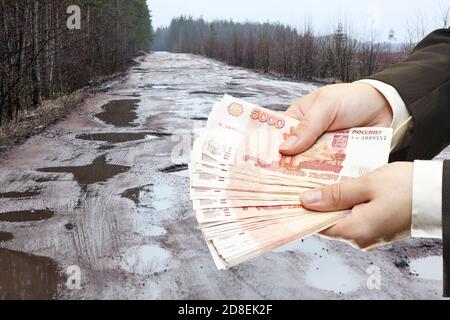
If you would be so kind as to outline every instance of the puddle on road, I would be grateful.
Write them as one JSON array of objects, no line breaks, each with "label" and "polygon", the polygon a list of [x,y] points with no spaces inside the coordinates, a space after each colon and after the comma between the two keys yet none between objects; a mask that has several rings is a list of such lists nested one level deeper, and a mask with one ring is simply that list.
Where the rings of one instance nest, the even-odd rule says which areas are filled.
[{"label": "puddle on road", "polygon": [[142,187],[132,188],[127,190],[121,194],[121,197],[128,199],[132,201],[137,205],[139,205],[140,204],[141,194],[146,193],[151,193],[153,185],[149,184],[151,185],[140,186]]},{"label": "puddle on road", "polygon": [[121,92],[109,93],[110,96],[126,97],[137,98],[141,97],[141,94],[138,92],[133,92],[127,91],[129,92]]},{"label": "puddle on road", "polygon": [[120,264],[121,269],[130,273],[140,275],[147,275],[160,272],[167,270],[168,266],[168,262],[171,256],[169,252],[157,246],[153,245],[145,245],[147,246],[135,247],[128,249],[122,257],[122,260]]},{"label": "puddle on road", "polygon": [[103,151],[114,149],[116,147],[113,145],[103,145],[99,147],[98,150]]},{"label": "puddle on road", "polygon": [[223,92],[219,92],[205,91],[193,91],[189,92],[189,94],[194,95],[212,95],[223,96],[224,94]]},{"label": "puddle on road", "polygon": [[182,90],[181,88],[173,87],[175,86],[166,84],[168,85],[162,84],[158,85],[146,84],[148,85],[139,86],[140,89],[147,90],[167,90],[171,91]]},{"label": "puddle on road", "polygon": [[177,197],[177,190],[173,187],[169,185],[161,184],[154,187],[154,197],[152,203],[153,208],[157,210],[157,211],[161,211],[169,209],[174,207],[174,199],[178,199],[179,195]]},{"label": "puddle on road", "polygon": [[0,213],[0,222],[30,222],[48,220],[53,217],[55,213],[50,210],[28,210],[26,211],[18,211],[6,212]]},{"label": "puddle on road", "polygon": [[276,104],[272,104],[270,105],[262,106],[265,108],[274,111],[280,112],[284,112],[290,107],[287,105]]},{"label": "puddle on road", "polygon": [[12,251],[4,249],[0,249],[0,300],[48,300],[56,298],[58,286],[63,280],[56,262],[48,258]]},{"label": "puddle on road", "polygon": [[106,181],[121,173],[129,171],[131,167],[127,166],[108,164],[106,161],[106,155],[102,155],[94,160],[92,164],[84,166],[64,167],[58,167],[46,168],[38,169],[39,172],[52,173],[69,173],[73,174],[74,178],[78,183],[79,185],[84,186]]},{"label": "puddle on road", "polygon": [[144,140],[149,140],[156,139],[156,137],[151,135],[147,133],[137,133],[128,132],[124,133],[107,133],[89,134],[85,134],[77,135],[76,138],[87,141],[98,141],[112,143],[120,143],[133,141]]},{"label": "puddle on road", "polygon": [[39,188],[30,188],[24,191],[14,192],[10,192],[0,193],[0,199],[4,198],[7,199],[12,199],[31,198],[37,196],[39,196],[41,193],[41,189]]},{"label": "puddle on road", "polygon": [[7,242],[13,239],[13,234],[12,234],[8,232],[0,232],[0,243],[5,242]]},{"label": "puddle on road", "polygon": [[163,132],[150,132],[149,135],[159,137],[159,138],[166,137],[170,137],[174,134],[171,133]]},{"label": "puddle on road", "polygon": [[430,257],[419,258],[414,260],[410,262],[409,268],[411,273],[423,279],[430,280],[437,280],[442,281],[443,273],[443,261],[441,256],[428,256]]},{"label": "puddle on road", "polygon": [[192,91],[188,93],[192,95],[207,95],[222,96],[225,94],[227,94],[237,98],[250,98],[255,96],[256,95],[252,93],[238,92],[223,92],[203,91]]},{"label": "puddle on road", "polygon": [[313,260],[308,264],[308,269],[306,272],[306,282],[313,287],[323,290],[329,291],[338,294],[343,294],[352,292],[358,289],[363,280],[354,272],[351,267],[346,265],[339,256],[330,253],[324,241],[318,237],[313,236],[307,238],[302,241],[298,241],[276,251],[279,252],[294,251],[300,254],[307,254],[313,256]]},{"label": "puddle on road", "polygon": [[147,237],[155,237],[162,236],[167,234],[167,232],[164,228],[157,226],[151,225],[150,222],[146,221],[136,221],[134,230],[141,235]]},{"label": "puddle on road", "polygon": [[96,117],[102,121],[107,124],[113,125],[117,127],[134,127],[138,124],[132,123],[138,119],[138,116],[136,112],[140,100],[136,99],[131,99],[127,100],[113,100],[102,106],[103,112],[96,114]]},{"label": "puddle on road", "polygon": [[353,292],[359,288],[360,283],[362,283],[350,266],[345,265],[339,257],[328,255],[322,258],[318,258],[311,263],[306,273],[306,281],[312,286],[324,290],[333,292],[337,294],[343,294]]},{"label": "puddle on road", "polygon": [[188,170],[188,164],[178,164],[174,165],[164,168],[160,170],[159,171],[163,173],[174,173],[183,171]]}]

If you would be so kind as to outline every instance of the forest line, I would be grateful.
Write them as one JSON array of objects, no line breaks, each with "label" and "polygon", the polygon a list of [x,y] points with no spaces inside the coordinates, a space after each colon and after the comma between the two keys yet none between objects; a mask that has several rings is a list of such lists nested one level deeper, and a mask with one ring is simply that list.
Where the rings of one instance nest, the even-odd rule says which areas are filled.
[{"label": "forest line", "polygon": [[[130,63],[130,59],[142,50],[149,51],[152,37],[151,16],[145,0],[43,0],[39,1],[21,0],[0,0],[0,127],[6,123],[17,118],[18,113],[24,110],[31,110],[40,105],[43,100],[56,98],[88,85],[94,79],[115,73]],[[75,28],[70,28],[70,23],[74,23]]]},{"label": "forest line", "polygon": [[[202,18],[195,19],[189,16],[180,16],[172,20],[169,26],[158,28],[155,33],[154,50],[197,54],[225,62],[231,65],[244,67],[262,72],[299,80],[312,80],[330,82],[350,82],[371,75],[405,59],[410,53],[419,39],[425,36],[425,32],[419,28],[410,31],[408,41],[400,44],[395,41],[395,32],[392,28],[384,41],[378,40],[375,30],[370,30],[365,40],[359,39],[355,36],[350,24],[338,21],[333,25],[332,30],[328,35],[317,35],[310,23],[306,23],[302,30],[298,30],[287,25],[275,23],[234,22],[230,20],[221,20],[207,21]],[[449,11],[443,18],[442,24],[448,27],[449,19]]]}]

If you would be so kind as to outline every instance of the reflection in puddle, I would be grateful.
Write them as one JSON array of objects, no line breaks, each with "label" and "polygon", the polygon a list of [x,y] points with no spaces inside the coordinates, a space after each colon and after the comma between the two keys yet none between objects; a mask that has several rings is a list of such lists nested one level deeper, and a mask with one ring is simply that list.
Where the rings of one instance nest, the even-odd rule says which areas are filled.
[{"label": "reflection in puddle", "polygon": [[13,239],[13,234],[12,234],[8,232],[0,232],[0,243],[9,241]]},{"label": "reflection in puddle", "polygon": [[101,182],[104,182],[121,173],[127,172],[131,168],[127,166],[115,165],[106,163],[106,156],[102,155],[95,159],[92,164],[84,166],[67,167],[63,167],[45,168],[37,170],[41,172],[52,173],[69,173],[73,174],[74,178],[78,183],[80,185],[88,185]]},{"label": "reflection in puddle", "polygon": [[322,258],[318,258],[314,261],[312,261],[306,274],[306,281],[314,287],[324,290],[331,291],[338,294],[343,293],[348,293],[357,290],[361,281],[358,281],[356,275],[351,268],[344,264],[338,256],[327,255]]},{"label": "reflection in puddle", "polygon": [[0,249],[0,300],[19,300],[32,299],[47,300],[55,298],[57,293],[58,284],[62,282],[62,278],[57,263],[51,259],[8,250],[4,249]]},{"label": "reflection in puddle", "polygon": [[54,216],[54,212],[49,210],[29,210],[27,211],[17,211],[0,213],[0,221],[5,222],[26,222],[41,221],[50,219]]},{"label": "reflection in puddle", "polygon": [[121,194],[122,197],[128,199],[132,201],[137,205],[139,205],[141,201],[141,194],[146,193],[151,193],[152,191],[152,186],[154,185],[147,185],[142,187],[132,188],[127,190]]},{"label": "reflection in puddle", "polygon": [[343,262],[341,258],[329,253],[324,242],[319,238],[315,236],[306,239],[302,242],[297,244],[297,250],[302,254],[307,254],[315,256],[309,264],[306,274],[306,282],[313,287],[336,293],[336,294],[347,293],[357,290],[359,288],[359,284],[364,282],[364,279],[359,279],[358,275],[348,266]]},{"label": "reflection in puddle", "polygon": [[85,134],[77,135],[76,138],[79,139],[89,141],[98,141],[112,143],[120,143],[132,141],[145,140],[151,140],[157,138],[147,133],[133,133],[129,132],[127,133],[107,133],[89,134]]},{"label": "reflection in puddle", "polygon": [[131,248],[126,251],[122,258],[120,265],[121,268],[127,272],[139,275],[148,275],[153,273],[162,272],[166,270],[169,264],[167,263],[171,256],[169,252],[157,246],[153,245],[145,245],[147,246],[135,247]]},{"label": "reflection in puddle", "polygon": [[441,281],[443,276],[443,260],[441,256],[428,256],[430,257],[419,258],[411,261],[410,266],[410,273],[414,274],[423,279],[432,280],[437,280]]},{"label": "reflection in puddle", "polygon": [[41,194],[41,189],[37,188],[31,188],[21,192],[12,192],[0,193],[0,199],[3,198],[10,199],[14,199],[29,198],[33,197],[38,196]]},{"label": "reflection in puddle", "polygon": [[140,100],[134,99],[129,100],[117,100],[111,101],[104,105],[102,108],[104,111],[96,115],[96,117],[107,124],[113,125],[117,127],[127,127],[138,126],[133,123],[138,117],[136,111]]},{"label": "reflection in puddle", "polygon": [[169,209],[173,207],[174,203],[173,199],[178,197],[177,196],[176,191],[172,186],[168,185],[161,184],[159,185],[154,187],[154,197],[152,202],[152,206],[157,210],[160,211]]}]

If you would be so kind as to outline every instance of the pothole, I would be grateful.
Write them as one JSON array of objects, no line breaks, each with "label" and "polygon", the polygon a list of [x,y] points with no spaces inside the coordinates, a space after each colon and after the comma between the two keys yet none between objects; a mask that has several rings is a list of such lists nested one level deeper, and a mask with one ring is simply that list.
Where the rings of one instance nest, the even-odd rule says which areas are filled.
[{"label": "pothole", "polygon": [[58,287],[63,281],[58,264],[53,260],[45,257],[41,257],[14,251],[4,249],[0,249],[0,300],[48,300],[56,298]]},{"label": "pothole", "polygon": [[105,182],[110,179],[119,174],[129,171],[131,167],[127,166],[108,164],[106,161],[106,155],[102,155],[97,158],[91,164],[83,166],[65,167],[54,167],[38,169],[39,172],[52,173],[71,173],[79,185],[89,185],[101,182]]},{"label": "pothole", "polygon": [[134,123],[138,118],[136,111],[140,100],[136,99],[129,99],[127,100],[114,100],[109,102],[102,107],[103,112],[96,114],[96,117],[105,123],[118,127],[134,127],[138,125]]},{"label": "pothole", "polygon": [[442,260],[442,256],[429,256],[427,257],[419,258],[412,261],[409,266],[410,272],[420,278],[428,280],[437,280],[441,281],[443,272],[442,271],[442,267],[443,265]]},{"label": "pothole", "polygon": [[24,211],[16,211],[0,213],[0,222],[10,222],[14,223],[19,222],[30,222],[48,220],[54,216],[54,212],[50,210],[28,210]]},{"label": "pothole", "polygon": [[8,232],[0,232],[0,243],[9,241],[13,239],[13,234],[12,234]]},{"label": "pothole", "polygon": [[156,137],[147,133],[139,133],[127,132],[125,133],[105,133],[89,134],[85,134],[77,135],[76,138],[87,141],[98,141],[112,143],[120,143],[133,141],[146,140],[151,140],[156,138]]},{"label": "pothole", "polygon": [[175,173],[183,171],[188,170],[188,164],[178,164],[174,165],[164,168],[160,170],[159,171],[163,173]]},{"label": "pothole", "polygon": [[192,91],[188,94],[195,95],[212,95],[221,96],[225,94],[222,92],[203,91]]},{"label": "pothole", "polygon": [[154,245],[145,245],[147,246],[135,247],[131,248],[126,251],[122,258],[120,265],[121,269],[133,274],[142,275],[147,275],[155,273],[162,272],[168,268],[168,263],[171,257],[170,253],[162,248]]},{"label": "pothole", "polygon": [[121,197],[128,199],[132,201],[137,205],[141,204],[140,203],[141,194],[143,191],[147,192],[151,192],[151,187],[154,185],[149,185],[133,188],[128,189],[121,194]]},{"label": "pothole", "polygon": [[10,192],[0,193],[0,199],[2,198],[9,199],[13,199],[30,198],[38,196],[41,194],[41,189],[39,188],[30,188],[24,191]]}]

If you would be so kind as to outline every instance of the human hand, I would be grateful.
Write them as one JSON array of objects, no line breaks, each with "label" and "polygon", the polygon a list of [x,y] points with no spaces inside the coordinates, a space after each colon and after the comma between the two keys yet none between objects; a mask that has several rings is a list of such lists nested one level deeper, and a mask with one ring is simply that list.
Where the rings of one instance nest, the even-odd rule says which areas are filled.
[{"label": "human hand", "polygon": [[384,244],[406,237],[410,235],[412,210],[412,186],[413,164],[406,162],[397,162],[378,169],[354,180],[306,192],[300,196],[303,206],[308,209],[322,212],[343,210],[353,208],[350,215],[345,218],[338,224],[322,232],[322,236],[343,240],[360,249],[369,250]]},{"label": "human hand", "polygon": [[387,127],[391,125],[393,118],[392,110],[388,102],[382,94],[370,85],[362,83],[354,83],[350,84],[342,84],[325,86],[298,100],[285,112],[290,116],[301,121],[301,123],[295,132],[295,135],[290,137],[280,148],[281,153],[288,156],[296,155],[309,149],[322,134],[329,131],[334,131],[356,127],[370,127],[374,126]]}]

